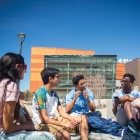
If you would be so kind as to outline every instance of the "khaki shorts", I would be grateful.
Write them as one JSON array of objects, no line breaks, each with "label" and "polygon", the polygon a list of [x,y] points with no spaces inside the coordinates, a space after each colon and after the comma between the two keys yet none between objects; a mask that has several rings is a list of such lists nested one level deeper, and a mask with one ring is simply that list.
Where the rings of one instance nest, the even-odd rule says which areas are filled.
[{"label": "khaki shorts", "polygon": [[[53,133],[55,136],[56,137],[57,132],[63,129],[71,133],[73,133],[77,132],[77,128],[69,129],[59,126],[51,124],[40,124],[36,126],[35,129],[39,131],[47,131]],[[62,117],[58,117],[54,119],[60,122],[65,122],[63,123],[69,122],[69,120]]]}]

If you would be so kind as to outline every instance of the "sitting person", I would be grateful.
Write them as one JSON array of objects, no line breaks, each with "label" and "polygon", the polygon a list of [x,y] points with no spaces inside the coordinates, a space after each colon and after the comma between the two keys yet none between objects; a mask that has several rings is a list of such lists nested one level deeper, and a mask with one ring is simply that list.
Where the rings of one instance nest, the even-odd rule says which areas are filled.
[{"label": "sitting person", "polygon": [[135,99],[140,97],[140,92],[136,91],[137,90],[132,90],[132,86],[135,80],[135,79],[134,75],[127,73],[128,74],[124,74],[122,79],[121,82],[121,90],[114,92],[112,99],[113,104],[113,108],[112,111],[116,117],[118,123],[124,126],[128,126],[127,128],[127,132],[132,133],[139,131],[140,123],[140,118],[136,117],[139,116],[139,109],[133,107],[133,102]]},{"label": "sitting person", "polygon": [[75,88],[71,91],[70,92],[70,93],[66,95],[66,109],[65,107],[66,112],[72,114],[70,115],[86,114],[90,112],[94,112],[96,108],[94,101],[94,96],[92,92],[93,91],[91,91],[85,87],[85,83],[84,76],[82,75],[76,75],[72,80],[73,84]]},{"label": "sitting person", "polygon": [[86,114],[86,115],[88,118],[89,131],[101,133],[108,133],[110,134],[115,131],[122,129],[121,126],[116,123],[111,122],[108,120],[102,117],[101,116],[101,112],[97,111],[95,111],[96,107],[94,101],[94,96],[92,92],[88,89],[85,87],[85,83],[84,76],[82,75],[75,75],[77,76],[73,77],[72,81],[75,88],[68,94],[66,96],[66,112],[70,113],[71,116],[76,116],[77,118],[79,114]]},{"label": "sitting person", "polygon": [[[56,92],[55,93],[52,89],[57,86],[60,82],[58,72],[59,74],[59,70],[52,68],[46,68],[42,70],[41,75],[42,80],[44,84],[44,86],[43,86],[34,94],[32,108],[33,108],[32,113],[33,111],[33,121],[37,130],[44,131],[46,127],[46,131],[49,131],[53,133],[57,139],[64,140],[71,140],[69,132],[73,132],[73,130],[78,129],[79,133],[80,131],[81,140],[88,140],[88,128],[87,117],[84,115],[79,115],[79,117],[75,118],[72,117],[65,112],[62,107],[60,103],[59,98]],[[56,117],[55,114],[57,110],[60,116],[61,117]]]},{"label": "sitting person", "polygon": [[[24,62],[24,58],[20,55],[13,53],[6,53],[0,60],[0,139],[3,140],[3,139],[8,140],[22,139],[27,140],[32,139],[30,140],[42,139],[46,139],[55,140],[54,136],[51,133],[47,132],[35,132],[33,123],[31,122],[29,116],[26,119],[30,121],[20,122],[22,123],[19,125],[16,123],[14,123],[15,120],[19,120],[21,114],[20,111],[19,86],[19,81],[23,79],[24,78],[24,74],[26,71],[26,66],[27,66]],[[27,111],[25,107],[25,113],[28,115],[28,111]]]}]

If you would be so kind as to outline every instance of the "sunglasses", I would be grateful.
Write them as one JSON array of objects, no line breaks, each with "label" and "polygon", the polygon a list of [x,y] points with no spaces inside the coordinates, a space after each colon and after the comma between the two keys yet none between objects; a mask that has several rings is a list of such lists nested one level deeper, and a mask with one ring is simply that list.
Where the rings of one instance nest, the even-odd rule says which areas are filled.
[{"label": "sunglasses", "polygon": [[27,64],[16,64],[16,67],[20,68],[21,67],[25,69],[26,71],[27,67]]}]

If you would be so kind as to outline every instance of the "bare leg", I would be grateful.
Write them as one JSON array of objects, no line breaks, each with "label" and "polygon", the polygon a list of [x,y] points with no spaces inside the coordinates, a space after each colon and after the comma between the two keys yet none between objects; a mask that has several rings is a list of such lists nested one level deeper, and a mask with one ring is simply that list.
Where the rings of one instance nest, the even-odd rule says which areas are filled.
[{"label": "bare leg", "polygon": [[127,101],[126,103],[125,101],[124,108],[124,109],[129,120],[129,122],[128,126],[129,126],[127,130],[129,133],[135,133],[130,129],[136,130],[134,131],[139,131],[139,126],[137,118],[138,118],[138,111],[134,110],[136,111],[134,112],[131,111],[133,110],[134,111],[132,108],[131,103],[132,102]]},{"label": "bare leg", "polygon": [[132,115],[136,122],[139,120],[140,120],[140,112],[139,108],[133,108],[132,111]]},{"label": "bare leg", "polygon": [[132,118],[132,109],[131,102],[127,101],[124,103],[124,109],[129,120],[133,119]]},{"label": "bare leg", "polygon": [[79,123],[79,131],[81,136],[81,140],[88,140],[88,133],[89,135],[88,126],[87,117],[84,115],[78,115],[80,116],[76,116],[77,120]]},{"label": "bare leg", "polygon": [[71,140],[71,139],[70,135],[68,131],[62,129],[62,131],[61,129],[58,133],[57,131],[56,138],[59,140]]}]

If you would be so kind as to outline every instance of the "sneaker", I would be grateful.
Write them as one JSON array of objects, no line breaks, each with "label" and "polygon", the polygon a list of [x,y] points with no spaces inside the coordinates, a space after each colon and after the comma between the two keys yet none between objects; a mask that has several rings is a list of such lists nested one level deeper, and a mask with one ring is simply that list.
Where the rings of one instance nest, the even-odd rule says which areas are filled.
[{"label": "sneaker", "polygon": [[123,129],[117,132],[113,132],[111,135],[119,137],[123,137],[123,135],[127,135],[132,134],[137,135],[138,133],[138,131],[134,130],[131,126],[127,126],[129,127],[126,127]]},{"label": "sneaker", "polygon": [[120,129],[119,131],[115,131],[111,133],[111,135],[119,137],[121,137],[125,134],[127,133],[127,127],[123,128],[125,129]]},{"label": "sneaker", "polygon": [[130,118],[132,119],[130,120],[128,125],[127,128],[127,133],[130,134],[137,134],[139,131],[139,122],[136,122],[134,118]]}]

